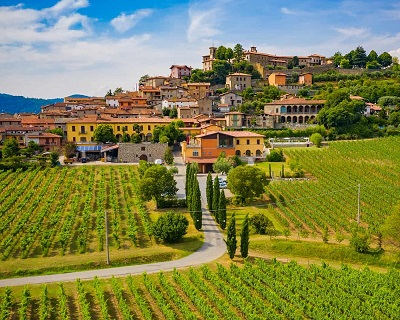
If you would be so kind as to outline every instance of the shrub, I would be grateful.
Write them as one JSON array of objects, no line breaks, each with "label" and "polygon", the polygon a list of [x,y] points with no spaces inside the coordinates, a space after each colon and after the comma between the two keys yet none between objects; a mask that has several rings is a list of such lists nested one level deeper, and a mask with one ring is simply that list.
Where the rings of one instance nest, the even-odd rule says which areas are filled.
[{"label": "shrub", "polygon": [[250,220],[249,220],[251,225],[254,229],[257,234],[263,234],[261,235],[267,234],[274,229],[273,223],[263,214],[259,213],[250,218]]},{"label": "shrub", "polygon": [[171,198],[165,197],[161,197],[161,198],[157,200],[157,208],[161,209],[164,208],[187,208],[187,206],[186,199],[179,199],[175,197]]},{"label": "shrub", "polygon": [[156,239],[161,240],[167,243],[174,243],[179,241],[187,232],[189,222],[186,217],[181,214],[172,212],[169,212],[159,217],[157,221],[153,225],[153,234]]},{"label": "shrub", "polygon": [[271,148],[270,153],[267,157],[267,161],[270,162],[284,162],[285,160],[285,158],[283,154],[283,150],[281,149],[272,149]]},{"label": "shrub", "polygon": [[317,148],[320,148],[321,147],[322,139],[322,135],[319,133],[313,133],[310,138],[310,141],[315,145],[316,145]]},{"label": "shrub", "polygon": [[350,245],[354,248],[356,252],[361,253],[366,253],[369,251],[370,237],[367,233],[361,234],[356,231],[352,231],[352,236],[350,240]]}]

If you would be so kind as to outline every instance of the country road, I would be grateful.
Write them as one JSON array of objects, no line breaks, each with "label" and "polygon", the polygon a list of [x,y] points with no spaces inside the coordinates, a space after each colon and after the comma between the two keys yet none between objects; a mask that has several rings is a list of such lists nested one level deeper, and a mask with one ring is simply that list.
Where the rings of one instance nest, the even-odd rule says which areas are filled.
[{"label": "country road", "polygon": [[[202,229],[204,233],[204,242],[202,247],[194,253],[188,256],[178,260],[168,261],[149,264],[92,270],[77,272],[17,278],[6,279],[0,280],[0,287],[13,286],[21,286],[29,284],[41,284],[45,283],[73,281],[77,279],[92,279],[96,276],[100,278],[105,278],[113,276],[122,276],[130,274],[154,273],[161,270],[166,271],[170,271],[176,268],[183,268],[191,266],[195,266],[210,262],[222,256],[226,251],[226,246],[223,237],[209,211],[206,208],[205,197],[205,188],[201,187],[202,197],[202,204],[203,220]],[[185,175],[184,173],[185,169],[182,163],[176,162],[179,172],[178,174],[181,186]],[[207,178],[203,175],[199,180],[204,180]],[[205,186],[205,180],[203,185]]]}]

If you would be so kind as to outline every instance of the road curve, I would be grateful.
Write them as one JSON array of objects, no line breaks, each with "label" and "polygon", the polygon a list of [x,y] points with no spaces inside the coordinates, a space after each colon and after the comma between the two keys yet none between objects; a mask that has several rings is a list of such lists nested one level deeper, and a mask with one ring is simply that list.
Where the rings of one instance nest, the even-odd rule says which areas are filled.
[{"label": "road curve", "polygon": [[203,220],[202,229],[204,233],[204,242],[202,247],[194,253],[181,259],[156,263],[103,269],[58,274],[6,279],[0,280],[0,287],[13,286],[21,286],[29,284],[41,284],[45,283],[73,281],[77,279],[92,279],[96,276],[100,278],[107,278],[113,276],[120,276],[140,274],[144,272],[151,273],[162,271],[170,271],[176,268],[183,268],[191,266],[197,266],[214,260],[223,255],[226,251],[226,246],[223,237],[209,211],[205,209],[204,197],[202,197],[203,209]]}]

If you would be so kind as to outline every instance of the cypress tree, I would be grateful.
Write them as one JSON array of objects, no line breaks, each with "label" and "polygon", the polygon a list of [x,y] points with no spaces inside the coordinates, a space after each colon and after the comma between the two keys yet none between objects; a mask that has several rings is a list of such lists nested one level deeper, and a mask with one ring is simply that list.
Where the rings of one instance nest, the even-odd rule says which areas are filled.
[{"label": "cypress tree", "polygon": [[214,180],[213,191],[212,211],[212,213],[215,217],[218,213],[218,209],[220,192],[218,176],[216,176]]},{"label": "cypress tree", "polygon": [[272,178],[272,168],[270,163],[269,166],[269,177]]},{"label": "cypress tree", "polygon": [[211,213],[212,211],[213,193],[213,182],[211,174],[211,172],[209,172],[207,177],[206,186],[206,195],[208,208]]},{"label": "cypress tree", "polygon": [[242,223],[242,227],[240,237],[241,235],[241,249],[240,249],[242,258],[246,258],[248,256],[249,240],[249,230],[248,215],[247,213]]},{"label": "cypress tree", "polygon": [[284,178],[285,177],[284,166],[282,163],[282,178]]},{"label": "cypress tree", "polygon": [[193,183],[193,177],[194,177],[191,162],[190,164],[189,162],[187,171],[186,188],[186,196],[187,206],[190,213],[193,219],[192,208],[192,199],[193,187],[192,189]]},{"label": "cypress tree", "polygon": [[193,188],[192,186],[193,192],[191,197],[192,199],[192,203],[191,207],[193,211],[193,216],[194,224],[197,230],[200,230],[202,227],[202,217],[201,198],[201,194],[197,177],[195,176],[194,175],[193,184]]},{"label": "cypress tree", "polygon": [[223,229],[223,231],[226,227],[226,200],[224,190],[221,190],[220,196],[219,199],[219,208],[217,216],[218,216],[218,222],[220,225],[221,229]]},{"label": "cypress tree", "polygon": [[233,212],[231,219],[229,223],[227,234],[227,248],[229,256],[232,260],[234,258],[237,246],[236,233],[236,228],[235,215]]}]

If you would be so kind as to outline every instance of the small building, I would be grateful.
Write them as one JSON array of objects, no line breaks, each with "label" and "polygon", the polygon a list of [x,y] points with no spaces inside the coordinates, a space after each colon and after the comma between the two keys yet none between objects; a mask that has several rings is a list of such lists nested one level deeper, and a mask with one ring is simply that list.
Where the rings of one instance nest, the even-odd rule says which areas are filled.
[{"label": "small building", "polygon": [[268,78],[269,85],[278,86],[285,86],[286,84],[286,74],[281,72],[275,72],[271,74],[270,74]]},{"label": "small building", "polygon": [[225,117],[226,127],[233,128],[240,128],[244,126],[245,126],[246,122],[245,123],[246,116],[245,114],[240,112],[235,111],[233,112],[229,112],[225,113]]},{"label": "small building", "polygon": [[186,87],[188,90],[188,95],[192,98],[199,100],[210,96],[211,95],[210,84],[209,82],[200,82],[198,83],[189,83],[183,84],[183,87]]},{"label": "small building", "polygon": [[[146,143],[142,143],[138,144],[130,143],[118,143],[118,154],[117,158],[118,162],[129,163],[137,163],[141,160],[147,161],[153,163],[157,159],[164,159],[165,152],[168,147],[167,143]],[[106,148],[108,147],[102,149],[103,157],[108,161],[112,161],[107,155],[108,152],[115,148],[115,146]]]},{"label": "small building", "polygon": [[234,92],[227,92],[225,93],[224,93],[219,96],[220,98],[221,104],[225,104],[226,105],[235,107],[241,105],[243,102],[243,97]]},{"label": "small building", "polygon": [[298,79],[299,84],[308,85],[308,86],[312,85],[312,73],[306,72],[308,73],[303,73],[299,75],[299,81]]},{"label": "small building", "polygon": [[192,67],[189,67],[185,65],[173,65],[169,68],[171,69],[171,74],[169,75],[173,78],[177,78],[181,79],[184,77],[190,78],[191,74]]},{"label": "small building", "polygon": [[44,151],[51,151],[59,149],[61,146],[61,141],[62,137],[59,135],[51,133],[45,132],[36,132],[34,133],[27,133],[26,136],[26,144],[28,147],[29,141],[33,141],[43,148]]},{"label": "small building", "polygon": [[247,88],[251,88],[251,76],[250,74],[240,73],[233,73],[226,76],[226,87],[230,90],[236,90],[241,91]]}]

